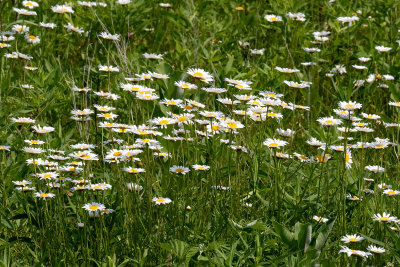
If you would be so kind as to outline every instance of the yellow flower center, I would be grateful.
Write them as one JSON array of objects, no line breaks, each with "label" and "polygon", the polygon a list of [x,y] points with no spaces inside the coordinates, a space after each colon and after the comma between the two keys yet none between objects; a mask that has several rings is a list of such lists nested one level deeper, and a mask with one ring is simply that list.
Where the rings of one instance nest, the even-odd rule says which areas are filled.
[{"label": "yellow flower center", "polygon": [[227,126],[230,128],[237,128],[237,124],[232,122],[228,123],[227,122]]},{"label": "yellow flower center", "polygon": [[350,157],[349,154],[346,153],[345,157],[345,161],[348,162],[350,161]]},{"label": "yellow flower center", "polygon": [[184,116],[182,116],[178,118],[179,123],[180,122],[182,122],[186,121],[186,117]]},{"label": "yellow flower center", "polygon": [[235,9],[238,11],[242,11],[245,9],[241,6],[239,6]]},{"label": "yellow flower center", "polygon": [[333,120],[326,120],[325,123],[328,124],[332,124],[333,122]]},{"label": "yellow flower center", "polygon": [[47,197],[50,196],[46,193],[42,193],[41,192],[40,197]]},{"label": "yellow flower center", "polygon": [[354,105],[350,104],[346,104],[345,107],[350,108],[354,107]]},{"label": "yellow flower center", "polygon": [[349,238],[350,243],[351,242],[355,242],[359,240],[356,238]]},{"label": "yellow flower center", "polygon": [[168,124],[169,122],[169,120],[161,120],[160,119],[159,124],[164,125]]},{"label": "yellow flower center", "polygon": [[104,114],[104,117],[109,118],[113,116],[110,114]]},{"label": "yellow flower center", "polygon": [[275,17],[270,17],[271,22],[272,21],[276,21],[278,19]]},{"label": "yellow flower center", "polygon": [[221,128],[217,125],[214,125],[211,127],[213,131],[216,131],[220,129]]},{"label": "yellow flower center", "polygon": [[388,220],[390,218],[386,217],[381,217],[380,220]]},{"label": "yellow flower center", "polygon": [[388,191],[387,193],[392,195],[396,194],[396,192],[392,190]]},{"label": "yellow flower center", "polygon": [[88,155],[82,155],[81,158],[84,159],[89,159],[92,158]]},{"label": "yellow flower center", "polygon": [[44,178],[48,178],[52,177],[52,174],[46,174],[45,173]]},{"label": "yellow flower center", "polygon": [[25,5],[28,6],[33,6],[33,3],[31,2],[26,2]]},{"label": "yellow flower center", "polygon": [[29,35],[29,39],[36,39],[36,37],[32,35]]},{"label": "yellow flower center", "polygon": [[162,203],[166,201],[163,199],[158,199],[157,198],[156,202]]},{"label": "yellow flower center", "polygon": [[266,115],[271,116],[272,116],[272,117],[276,115],[275,113],[269,113]]},{"label": "yellow flower center", "polygon": [[6,47],[6,44],[0,43],[0,47]]},{"label": "yellow flower center", "polygon": [[193,76],[198,77],[202,77],[205,75],[203,73],[199,72],[195,72],[193,75]]},{"label": "yellow flower center", "polygon": [[184,172],[184,169],[180,168],[176,168],[178,169],[174,170],[178,173],[180,173]]},{"label": "yellow flower center", "polygon": [[275,142],[270,144],[269,143],[269,147],[278,147],[279,145],[279,144]]},{"label": "yellow flower center", "polygon": [[203,166],[199,166],[198,169],[203,170],[206,168]]},{"label": "yellow flower center", "polygon": [[113,156],[118,157],[116,156],[121,156],[122,154],[122,153],[118,151],[119,152],[115,152],[114,151]]},{"label": "yellow flower center", "polygon": [[189,88],[189,85],[184,83],[184,84],[181,85],[182,88]]},{"label": "yellow flower center", "polygon": [[97,210],[99,207],[96,205],[92,205],[88,208],[91,210]]}]

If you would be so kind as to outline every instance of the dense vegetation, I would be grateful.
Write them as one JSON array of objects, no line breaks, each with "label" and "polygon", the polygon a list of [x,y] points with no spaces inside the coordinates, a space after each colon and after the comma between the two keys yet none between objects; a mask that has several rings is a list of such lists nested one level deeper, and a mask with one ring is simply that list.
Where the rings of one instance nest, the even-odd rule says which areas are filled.
[{"label": "dense vegetation", "polygon": [[399,2],[394,0],[352,1],[282,0],[278,1],[176,0],[166,3],[138,0],[106,0],[94,2],[26,1],[9,0],[0,2],[0,219],[0,266],[315,266],[395,266],[400,264],[399,207],[400,182],[399,149],[400,98],[399,75]]}]

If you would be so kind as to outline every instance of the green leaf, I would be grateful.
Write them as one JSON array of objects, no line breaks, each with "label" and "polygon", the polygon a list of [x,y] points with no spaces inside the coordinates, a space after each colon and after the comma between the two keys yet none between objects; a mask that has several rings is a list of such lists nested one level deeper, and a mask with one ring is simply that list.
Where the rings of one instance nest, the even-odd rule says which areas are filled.
[{"label": "green leaf", "polygon": [[334,224],[336,220],[333,220],[333,221],[323,227],[320,228],[318,236],[316,240],[315,249],[319,250],[323,249],[322,248],[325,244],[329,235],[332,230]]},{"label": "green leaf", "polygon": [[300,249],[305,250],[307,235],[309,225],[300,223],[301,222],[297,222],[295,225],[295,238],[297,241],[297,245],[298,249]]},{"label": "green leaf", "polygon": [[260,220],[259,221],[258,219],[254,221],[249,223],[244,227],[247,228],[251,228],[251,229],[263,231],[267,229],[267,225]]},{"label": "green leaf", "polygon": [[288,230],[280,224],[276,222],[272,222],[276,234],[281,238],[282,242],[288,246],[291,251],[293,251],[297,250],[297,243],[294,237],[294,234]]},{"label": "green leaf", "polygon": [[228,55],[228,59],[229,58],[227,63],[225,67],[225,72],[226,74],[229,73],[232,68],[232,65],[234,61],[234,56],[232,55]]},{"label": "green leaf", "polygon": [[198,247],[190,247],[186,242],[179,240],[173,240],[168,243],[164,243],[159,246],[164,249],[173,253],[178,259],[180,263],[183,263],[188,264],[193,257],[195,255],[198,253],[199,249]]}]

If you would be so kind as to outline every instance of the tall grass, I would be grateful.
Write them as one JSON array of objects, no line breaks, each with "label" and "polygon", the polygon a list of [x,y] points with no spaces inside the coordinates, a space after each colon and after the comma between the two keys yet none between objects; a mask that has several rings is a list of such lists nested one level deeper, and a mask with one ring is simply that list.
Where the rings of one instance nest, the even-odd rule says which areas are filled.
[{"label": "tall grass", "polygon": [[[0,30],[4,34],[17,24],[30,26],[29,34],[40,37],[40,44],[28,44],[24,34],[14,34],[16,40],[5,43],[12,45],[0,49],[0,192],[2,207],[0,211],[0,246],[3,266],[93,266],[267,266],[274,265],[297,266],[347,266],[400,264],[396,220],[389,224],[372,221],[372,215],[385,212],[399,216],[398,196],[386,196],[378,185],[384,182],[398,190],[398,146],[391,145],[384,149],[351,148],[353,164],[346,169],[346,151],[334,151],[332,145],[345,147],[350,144],[373,142],[375,137],[386,138],[397,144],[399,139],[399,127],[385,127],[384,122],[399,123],[399,109],[387,103],[400,100],[398,83],[397,1],[273,1],[171,1],[172,8],[161,7],[158,2],[138,0],[122,6],[115,1],[104,0],[108,7],[84,7],[73,1],[74,14],[56,14],[50,10],[60,1],[40,1],[36,16],[18,15],[12,7],[22,8],[22,1],[4,1],[0,3]],[[97,116],[102,113],[94,108],[95,104],[115,107],[118,117],[111,122],[132,125],[150,125],[150,120],[190,112],[177,107],[160,104],[161,99],[192,99],[207,106],[194,112],[193,123],[155,127],[161,136],[120,133],[98,126],[106,120]],[[237,94],[258,96],[263,90],[283,94],[282,101],[310,107],[309,111],[298,107],[292,110],[283,105],[268,106],[268,113],[282,113],[283,119],[268,117],[256,122],[250,115],[238,115],[234,110],[247,110],[249,106],[244,100],[232,106],[221,103],[218,98],[234,99]],[[353,114],[361,118],[361,112],[379,115],[381,123],[363,118],[375,132],[339,132],[341,126],[355,128],[348,119],[338,127],[322,126],[316,119],[333,115],[340,101],[351,100],[364,105]],[[58,174],[67,180],[52,180],[61,187],[48,187],[49,180],[40,180],[36,175],[49,171],[47,166],[27,165],[30,158],[56,161],[46,157],[55,154],[51,149],[65,151],[64,157],[76,151],[70,146],[78,143],[95,144],[93,151],[100,160],[69,159],[59,162]],[[159,99],[151,101],[140,100],[134,92],[125,91],[120,87],[124,80],[149,71],[169,75],[169,79],[142,80],[134,83],[154,89]],[[243,124],[245,128],[212,133],[194,119],[208,119],[198,113],[203,110],[223,112],[224,116]],[[137,143],[138,138],[158,140],[160,150],[146,144],[141,147],[143,151],[132,159],[107,162],[105,157],[109,151]],[[357,233],[366,239],[347,246],[364,252],[370,244],[386,248],[386,253],[362,257],[340,253],[343,235]],[[31,125],[13,123],[11,118],[28,117],[36,120],[36,124],[55,127],[55,132],[40,135],[31,129]],[[30,180],[36,192],[55,193],[55,198],[40,199],[31,191],[18,191],[14,181]],[[37,156],[23,152],[23,148],[29,146],[24,140],[42,140],[45,152]],[[116,212],[96,216],[81,207],[96,201]],[[215,80],[207,84],[188,74],[188,68],[200,68],[209,72]],[[113,187],[106,190],[72,190],[78,183],[71,180],[88,180],[82,185],[105,183]],[[94,110],[90,120],[82,122],[71,120],[71,110],[87,109]],[[230,85],[224,78],[252,81],[251,90],[242,91]],[[269,137],[287,141],[288,145],[278,148],[269,148],[262,143]],[[330,31],[327,42],[314,44],[313,31]],[[309,88],[292,88],[285,85],[285,80],[313,82]],[[72,161],[82,162],[81,171],[67,171],[59,168]],[[197,86],[197,90],[183,90],[173,84],[181,79]],[[33,56],[32,60],[6,58],[5,53],[19,52]],[[287,12],[303,12],[307,18],[304,22],[288,19]],[[305,144],[312,136],[327,144],[323,149]],[[336,18],[356,15],[360,18],[351,25],[339,22]],[[114,101],[94,94],[101,91],[117,94],[121,98]],[[220,95],[205,92],[203,86],[229,89]],[[98,36],[102,32],[121,35],[118,41],[106,40]],[[184,174],[169,171],[174,165],[189,167],[191,172]],[[369,165],[385,167],[384,173],[371,173],[364,168]],[[280,137],[276,128],[295,130],[292,137]],[[354,81],[367,79],[373,73],[375,80],[360,87],[354,86]],[[346,73],[327,76],[337,65],[345,65]],[[99,71],[99,64],[119,67],[119,72]],[[281,15],[284,21],[269,22],[263,17],[268,14]],[[142,53],[163,54],[163,60],[147,60]],[[172,203],[157,206],[153,200],[159,197],[170,198]],[[288,74],[277,71],[275,67],[297,68],[299,72]],[[84,29],[82,35],[66,29],[68,23]],[[55,30],[38,26],[41,21],[56,23]],[[146,172],[126,173],[124,167],[143,168]],[[388,52],[379,52],[374,48],[379,44],[393,48]],[[196,164],[209,166],[211,170],[197,171],[191,167]],[[73,86],[92,88],[86,93],[72,91]],[[303,50],[309,47],[319,47],[321,52],[308,53]],[[325,223],[312,220],[315,215],[330,219]],[[263,55],[252,54],[250,50],[265,48]],[[170,153],[170,157],[156,157],[155,152]],[[354,64],[367,66],[368,70],[355,70]],[[385,74],[394,75],[395,81],[385,81]],[[370,62],[359,62],[358,57],[371,57]],[[295,151],[308,158],[304,161],[295,156]],[[323,161],[323,154],[332,154],[332,159]],[[224,121],[211,117],[210,122],[220,124]],[[167,136],[182,137],[178,140],[166,140]],[[304,66],[303,62],[316,62],[315,66]],[[25,65],[37,67],[34,71],[24,69]],[[24,84],[34,85],[34,89],[23,89]],[[347,195],[360,197],[357,201],[350,200]],[[364,189],[374,190],[373,194],[364,193]],[[121,143],[103,141],[121,139]],[[374,178],[373,183],[362,178]],[[289,154],[283,159],[279,153]]]}]

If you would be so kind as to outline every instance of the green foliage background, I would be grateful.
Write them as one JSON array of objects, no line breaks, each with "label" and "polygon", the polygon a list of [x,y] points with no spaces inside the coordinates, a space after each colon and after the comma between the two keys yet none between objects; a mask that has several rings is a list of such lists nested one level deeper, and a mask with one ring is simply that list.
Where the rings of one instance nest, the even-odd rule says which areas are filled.
[{"label": "green foliage background", "polygon": [[[315,119],[330,115],[339,101],[353,100],[363,104],[362,112],[379,114],[385,122],[399,122],[398,110],[388,105],[389,101],[400,100],[398,53],[399,2],[394,0],[352,1],[248,1],[200,0],[170,1],[172,8],[161,8],[156,1],[136,0],[126,6],[105,0],[107,7],[84,8],[73,1],[75,14],[56,14],[49,9],[60,1],[40,1],[36,17],[18,15],[11,8],[21,6],[22,1],[5,0],[0,3],[0,31],[9,31],[14,24],[29,25],[31,34],[41,37],[40,45],[28,44],[17,34],[11,48],[0,48],[0,143],[12,146],[11,151],[1,151],[1,171],[0,248],[3,252],[2,265],[9,266],[261,266],[277,265],[288,266],[359,266],[365,264],[381,266],[387,262],[400,263],[399,236],[387,226],[371,221],[372,214],[386,212],[400,216],[397,197],[384,197],[376,184],[383,182],[399,188],[398,147],[392,147],[382,150],[360,150],[353,153],[353,169],[344,169],[343,153],[333,152],[334,158],[326,164],[304,163],[297,160],[279,160],[262,143],[267,137],[277,137],[276,128],[289,128],[297,132],[283,152],[288,153],[298,152],[310,156],[321,152],[304,143],[310,136],[339,145],[339,131],[321,127]],[[147,173],[135,175],[125,173],[120,169],[132,163],[111,164],[100,161],[86,164],[84,174],[64,174],[78,178],[93,173],[93,182],[106,182],[113,185],[112,190],[97,192],[69,192],[68,188],[52,189],[57,197],[46,201],[35,199],[31,193],[16,192],[12,180],[33,179],[37,188],[47,190],[44,182],[30,177],[30,173],[38,171],[24,162],[31,156],[21,151],[25,139],[34,139],[38,136],[25,126],[21,127],[11,122],[11,117],[32,117],[41,124],[55,127],[56,131],[45,136],[46,148],[71,151],[69,145],[83,142],[98,145],[94,152],[102,155],[102,140],[114,137],[122,138],[131,145],[138,136],[113,134],[97,127],[99,119],[83,123],[70,120],[70,110],[92,108],[93,104],[111,104],[90,92],[86,96],[71,92],[72,86],[89,87],[94,91],[109,90],[120,95],[121,99],[111,103],[117,108],[118,122],[139,125],[145,123],[151,117],[166,116],[169,109],[155,101],[150,103],[141,102],[130,93],[122,91],[119,85],[125,78],[149,71],[169,74],[169,80],[148,81],[141,83],[155,89],[161,98],[189,98],[207,104],[207,108],[221,111],[238,120],[245,120],[232,114],[232,109],[216,101],[216,97],[199,90],[185,93],[174,85],[174,81],[191,79],[186,72],[191,67],[202,68],[210,72],[215,79],[213,86],[227,88],[225,77],[253,81],[251,95],[266,90],[284,93],[284,101],[310,106],[312,110],[281,110],[284,120],[255,123],[246,119],[246,127],[236,135],[225,134],[207,139],[196,136],[196,125],[185,126],[194,142],[172,142],[158,138],[172,156],[169,160],[153,158],[151,150],[145,149],[138,167],[145,168]],[[339,253],[342,235],[360,233],[368,239],[352,246],[364,251],[369,243],[386,247],[387,253],[370,257],[367,261]],[[388,138],[397,144],[400,129],[374,124],[374,134],[353,133],[354,141],[372,141],[373,137]],[[388,83],[389,88],[379,88],[375,82],[356,89],[352,81],[367,78],[368,74],[392,74],[396,80]],[[81,207],[90,201],[98,201],[117,211],[112,214],[91,219]],[[205,164],[211,166],[209,173],[192,171],[183,177],[169,172],[169,167],[176,165],[190,166],[194,164]],[[328,42],[319,45],[321,52],[312,54],[304,52],[303,47],[314,47],[312,31],[331,30]],[[283,80],[313,81],[310,90],[288,88]],[[248,149],[248,153],[234,151],[220,142],[220,138],[232,140]],[[32,61],[8,59],[2,55],[15,51],[34,56]],[[369,71],[357,71],[351,67],[362,56],[373,58],[366,65]],[[265,48],[264,56],[252,55],[248,49],[238,46],[238,41],[248,41],[251,48]],[[374,177],[376,182],[369,188],[376,190],[374,195],[364,195],[364,176]],[[103,31],[121,34],[120,42],[108,41],[97,37]],[[121,72],[106,74],[98,71],[98,64],[120,66]],[[386,167],[386,173],[374,175],[363,170],[366,165],[378,165]],[[347,67],[347,75],[324,76],[339,63]],[[307,19],[304,23],[286,18],[286,12],[304,12]],[[141,55],[146,52],[165,53],[163,61],[149,61]],[[338,21],[337,17],[359,15],[360,20],[349,26]],[[173,203],[156,207],[151,199],[157,196],[170,197]],[[84,28],[88,35],[68,31],[62,26],[68,23]],[[274,70],[276,66],[298,68],[300,72],[289,75]],[[136,182],[145,188],[139,192],[128,192],[126,182]],[[270,23],[263,18],[267,14],[282,15],[283,22]],[[41,21],[57,23],[57,28],[50,30],[38,26]],[[329,218],[329,222],[323,225],[312,220],[313,214]],[[389,53],[381,53],[374,49],[377,44],[394,48]],[[362,197],[362,201],[352,202],[344,199],[347,193]],[[229,186],[231,190],[223,191],[212,189],[213,185]],[[39,69],[31,72],[22,68],[27,63]],[[27,82],[36,88],[28,91],[20,86]],[[316,62],[317,66],[301,66],[301,62]],[[85,228],[76,228],[76,222],[85,222]],[[227,97],[239,92],[229,88]],[[251,208],[243,206],[244,202],[253,203]],[[119,147],[112,144],[104,150]],[[244,11],[235,10],[240,5]]]}]

